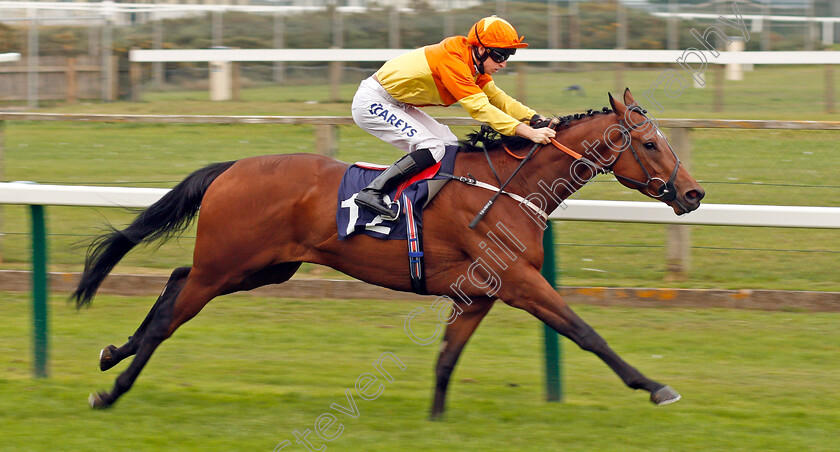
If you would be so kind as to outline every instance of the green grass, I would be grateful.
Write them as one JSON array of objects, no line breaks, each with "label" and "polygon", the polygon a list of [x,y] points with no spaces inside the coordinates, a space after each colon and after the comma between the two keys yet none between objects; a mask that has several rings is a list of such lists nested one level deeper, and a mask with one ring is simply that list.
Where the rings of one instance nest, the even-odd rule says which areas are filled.
[{"label": "green grass", "polygon": [[[669,66],[654,68],[626,68],[620,84],[613,67],[577,64],[574,70],[554,71],[544,68],[530,67],[524,71],[524,79],[518,72],[522,67],[514,63],[494,78],[502,89],[545,114],[567,114],[608,106],[607,91],[619,96],[625,87],[630,87],[636,97],[657,118],[707,118],[805,120],[838,120],[840,115],[824,112],[826,75],[824,67],[804,66],[757,67],[745,73],[745,81],[724,81],[724,112],[713,112],[715,74],[709,69],[704,75],[708,85],[702,89],[688,87],[677,98],[669,98],[659,90],[655,96],[663,108],[659,110],[642,96]],[[43,111],[150,114],[349,115],[349,104],[362,76],[348,70],[339,91],[341,102],[331,102],[330,88],[319,81],[310,84],[290,83],[284,86],[261,86],[241,90],[241,102],[209,102],[209,90],[145,92],[142,102],[89,103],[54,106]],[[462,108],[427,108],[432,116],[466,116]],[[835,87],[835,96],[840,90],[840,71],[835,69],[832,77]],[[584,87],[584,95],[564,90],[572,84]],[[840,99],[835,99],[835,107],[840,109]]]},{"label": "green grass", "polygon": [[[580,285],[840,290],[835,271],[840,260],[840,233],[836,230],[804,230],[767,228],[693,227],[693,266],[686,281],[665,282],[665,225],[561,222],[555,232],[563,284]],[[192,171],[208,163],[264,154],[313,151],[314,134],[310,126],[276,125],[167,125],[10,122],[5,126],[4,180],[33,180],[45,183],[171,187]],[[837,131],[732,130],[706,129],[694,130],[691,172],[707,189],[706,203],[840,206],[840,187],[832,169],[840,167]],[[688,88],[682,96],[664,103],[664,117],[837,120],[840,116],[824,114],[818,101],[824,76],[822,69],[786,67],[750,71],[745,82],[727,82],[727,112],[718,115],[707,109],[712,90]],[[348,103],[328,103],[329,90],[321,85],[263,87],[242,91],[242,102],[208,102],[206,92],[147,92],[144,102],[57,106],[43,111],[86,113],[312,115],[349,115]],[[527,102],[543,112],[565,114],[606,105],[606,90],[614,91],[615,75],[608,71],[542,73],[533,70],[527,74]],[[83,247],[106,221],[125,225],[134,215],[117,209],[49,207],[50,265],[55,270],[78,270],[82,265]],[[191,233],[158,249],[132,251],[116,271],[161,272],[190,263],[192,243]],[[0,246],[5,268],[26,268],[29,261],[28,208],[6,205],[0,228],[5,235]],[[339,160],[390,163],[401,153],[353,126],[339,127]],[[581,190],[578,199],[646,200],[643,196],[603,176]],[[656,79],[660,70],[627,70],[624,78],[639,97]],[[306,265],[299,275],[340,277],[334,272]],[[499,77],[499,85],[514,94],[517,90],[516,74]],[[585,80],[586,96],[569,95],[562,88]],[[429,109],[432,115],[465,115],[459,107]],[[342,96],[349,101],[355,85],[342,85]],[[463,137],[471,128],[457,127],[455,133]]]},{"label": "green grass", "polygon": [[[331,450],[508,451],[512,450],[627,451],[835,450],[840,419],[836,364],[840,342],[838,314],[705,309],[574,308],[629,362],[653,378],[675,387],[684,400],[666,407],[651,406],[645,394],[628,390],[600,360],[563,340],[565,403],[544,403],[540,323],[523,312],[500,305],[490,314],[469,344],[454,375],[446,420],[435,424],[427,420],[437,345],[420,346],[410,342],[402,328],[407,314],[422,303],[364,301],[271,300],[243,294],[219,298],[160,347],[134,388],[111,411],[92,411],[85,405],[88,392],[110,388],[125,362],[106,374],[98,371],[97,355],[104,345],[125,341],[150,309],[153,298],[99,296],[91,309],[76,312],[61,293],[50,299],[50,378],[31,379],[31,320],[28,294],[3,293],[0,317],[0,450],[269,450],[312,425],[333,403],[346,404],[345,393],[381,354],[390,350],[407,366],[375,401],[355,400],[361,415],[356,419],[335,413],[346,430],[326,447]],[[664,226],[561,221],[556,231],[563,285],[658,286],[840,290],[836,274],[840,237],[836,230],[693,227],[693,267],[687,281],[665,283]],[[307,126],[86,124],[16,122],[6,123],[3,179],[58,183],[169,187],[205,163],[270,153],[312,151],[313,131]],[[840,167],[836,132],[698,130],[694,134],[693,174],[705,184],[709,202],[840,206],[834,168]],[[692,90],[666,106],[664,117],[837,120],[839,116],[820,113],[821,71],[801,68],[784,68],[747,73],[747,83],[727,83],[727,113],[711,113],[710,90]],[[205,93],[147,93],[145,102],[57,106],[43,111],[170,114],[348,115],[348,103],[330,103],[324,86],[293,86],[243,90],[244,102],[207,103]],[[612,72],[550,73],[528,73],[528,102],[544,112],[565,114],[606,105],[606,89],[615,92]],[[124,225],[133,215],[118,209],[48,207],[49,256],[52,269],[79,270],[85,245],[105,220]],[[192,231],[159,249],[134,250],[116,270],[161,273],[191,262]],[[28,213],[25,207],[5,206],[0,223],[3,268],[28,268]],[[341,127],[338,159],[388,162],[400,154],[353,127]],[[583,189],[581,199],[642,200],[642,196],[601,178]],[[656,79],[658,71],[627,71],[627,83],[639,94]],[[561,88],[586,81],[586,97],[569,96]],[[303,277],[337,275],[320,267],[305,266]],[[432,109],[431,114],[464,116],[462,109]],[[515,94],[515,76],[506,76],[499,84]],[[794,249],[798,252],[734,250],[730,248]],[[417,334],[431,333],[433,325],[420,323]],[[347,84],[341,92],[349,100],[355,86]],[[309,436],[316,448],[323,443],[314,432]],[[306,450],[297,443],[283,450]],[[820,185],[824,188],[773,185]]]},{"label": "green grass", "polygon": [[[389,368],[395,379],[376,400],[366,401],[353,394],[360,414],[357,420],[335,413],[346,430],[327,447],[332,450],[415,450],[504,451],[517,450],[626,451],[835,450],[839,418],[836,370],[838,314],[705,309],[652,309],[577,307],[577,311],[605,337],[620,355],[651,377],[675,387],[684,399],[675,405],[654,407],[644,393],[631,391],[598,359],[563,339],[564,403],[544,403],[541,345],[542,326],[526,313],[500,305],[488,316],[468,346],[454,374],[446,420],[435,424],[427,420],[437,345],[419,346],[409,340],[402,328],[407,313],[421,304],[400,302],[271,300],[244,295],[228,296],[215,301],[159,348],[133,389],[110,411],[91,411],[85,403],[88,392],[110,388],[125,362],[106,374],[97,370],[98,349],[110,343],[119,343],[132,333],[151,305],[152,298],[99,296],[91,309],[76,312],[61,295],[51,298],[50,378],[34,380],[30,373],[29,301],[24,294],[3,293],[0,346],[0,450],[271,450],[285,438],[294,442],[293,431],[313,430],[314,421],[334,403],[346,404],[344,392],[364,373],[378,374],[371,365],[385,351],[393,352],[406,366],[405,372]],[[430,332],[433,325],[420,318],[418,335]],[[324,442],[311,433],[316,447]],[[284,450],[305,450],[296,444]]]}]

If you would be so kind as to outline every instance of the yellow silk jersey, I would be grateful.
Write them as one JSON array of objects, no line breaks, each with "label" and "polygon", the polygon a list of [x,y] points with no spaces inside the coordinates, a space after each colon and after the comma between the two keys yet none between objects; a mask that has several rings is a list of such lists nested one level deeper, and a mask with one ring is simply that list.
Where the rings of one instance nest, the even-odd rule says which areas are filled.
[{"label": "yellow silk jersey", "polygon": [[444,39],[440,43],[416,49],[387,62],[376,72],[376,77],[388,93],[398,101],[418,107],[432,105],[449,106],[458,101],[472,118],[490,125],[496,130],[505,135],[514,135],[514,130],[517,125],[530,119],[536,112],[512,98],[496,86],[490,75],[474,73],[474,66],[472,53],[465,37],[457,36]]}]

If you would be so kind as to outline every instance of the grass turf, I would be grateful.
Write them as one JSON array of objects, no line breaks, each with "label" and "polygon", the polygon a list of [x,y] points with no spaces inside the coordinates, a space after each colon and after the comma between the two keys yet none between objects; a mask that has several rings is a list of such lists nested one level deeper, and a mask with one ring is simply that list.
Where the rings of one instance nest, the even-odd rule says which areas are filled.
[{"label": "grass turf", "polygon": [[[437,345],[421,346],[410,341],[403,330],[404,317],[419,304],[394,301],[274,300],[242,295],[227,296],[215,301],[159,348],[133,389],[109,411],[92,411],[85,405],[88,392],[108,388],[127,362],[106,373],[98,372],[98,350],[131,334],[152,304],[152,298],[99,296],[91,309],[76,312],[60,295],[51,298],[50,378],[34,380],[30,376],[29,300],[23,294],[3,293],[0,340],[0,450],[271,450],[285,439],[293,443],[284,450],[306,450],[295,442],[294,432],[309,429],[312,446],[336,450],[450,450],[465,451],[554,450],[705,450],[832,450],[836,447],[840,397],[837,391],[838,315],[711,309],[653,309],[576,307],[577,311],[606,338],[620,355],[651,377],[676,388],[684,398],[677,404],[657,408],[648,402],[646,394],[626,389],[602,362],[563,339],[564,403],[543,402],[542,326],[526,313],[500,305],[487,317],[468,346],[453,376],[447,415],[442,423],[427,421]],[[376,400],[361,400],[352,385],[361,374],[380,375],[371,364],[384,352],[392,352],[406,367],[405,372],[384,361],[395,382],[379,379],[385,388]],[[314,434],[314,422],[324,413],[333,413],[345,430],[329,443]],[[347,407],[346,389],[352,393],[360,415],[354,419],[331,408],[332,403]],[[433,322],[420,318],[412,325],[418,335],[432,332]]]}]

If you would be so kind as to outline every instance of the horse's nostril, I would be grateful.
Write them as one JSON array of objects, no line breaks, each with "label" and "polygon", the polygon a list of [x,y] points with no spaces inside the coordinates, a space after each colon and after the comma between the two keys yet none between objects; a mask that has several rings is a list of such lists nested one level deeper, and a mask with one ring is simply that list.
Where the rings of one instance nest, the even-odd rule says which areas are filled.
[{"label": "horse's nostril", "polygon": [[701,189],[702,190],[691,190],[686,193],[686,199],[691,202],[700,202],[703,198],[705,196],[705,192]]}]

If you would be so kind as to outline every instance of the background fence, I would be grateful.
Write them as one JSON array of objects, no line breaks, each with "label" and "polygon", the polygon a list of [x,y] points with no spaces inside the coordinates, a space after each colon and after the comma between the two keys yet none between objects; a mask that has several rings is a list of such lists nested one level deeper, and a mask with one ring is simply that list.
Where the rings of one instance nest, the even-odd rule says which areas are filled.
[{"label": "background fence", "polygon": [[[364,147],[365,140],[348,117],[205,116],[187,115],[117,115],[0,113],[0,120],[10,121],[11,128],[26,134],[27,124],[76,124],[71,128],[57,127],[46,140],[15,137],[6,153],[6,166],[16,180],[25,173],[41,182],[62,183],[170,186],[197,167],[211,161],[271,152],[272,146],[339,156],[355,156],[359,160],[377,160],[378,149],[370,149],[371,154],[346,154]],[[710,193],[708,201],[738,204],[769,204],[838,207],[838,189],[828,168],[837,167],[836,140],[840,122],[794,121],[757,121],[662,119],[659,125],[666,129],[683,162],[704,177],[698,177]],[[821,231],[807,239],[808,234],[778,231],[760,241],[761,234],[733,233],[736,243],[719,243],[722,238],[701,229],[698,245],[686,225],[672,225],[652,233],[642,225],[622,241],[602,225],[576,225],[561,223],[558,235],[566,250],[584,263],[570,266],[569,274],[599,280],[602,271],[605,284],[628,255],[644,255],[645,266],[638,266],[640,274],[646,271],[674,280],[690,279],[699,272],[713,279],[714,270],[707,267],[715,254],[735,252],[745,254],[782,253],[807,255],[819,269],[813,275],[830,271],[827,264],[837,258],[838,235]],[[587,187],[585,196],[595,199],[620,199],[633,193],[599,178]],[[6,237],[5,254],[13,261],[23,259],[21,248]],[[604,268],[588,263],[608,249],[617,259]],[[443,122],[457,128],[477,124],[470,118],[439,118]],[[64,140],[79,140],[83,155],[60,155],[62,147],[75,145]],[[63,232],[62,247],[81,239],[73,227]],[[162,177],[157,180],[131,177],[138,165],[145,175],[156,171]],[[759,150],[743,157],[730,150],[734,147],[758,146]],[[57,260],[65,266],[78,261],[78,252],[69,252]],[[209,125],[228,126],[238,124],[239,130],[218,129],[210,134],[199,128]],[[40,169],[40,153],[47,154],[56,170]],[[113,173],[113,159],[132,159]],[[89,221],[78,219],[76,213],[71,224],[89,229]],[[164,149],[174,147],[194,150],[180,156]],[[131,266],[143,266],[155,259],[148,255]],[[273,127],[280,125],[301,132],[291,135]],[[19,213],[8,220],[12,224],[21,224]],[[832,277],[825,277],[825,287],[832,288]],[[756,134],[772,134],[769,142]],[[712,254],[699,260],[697,253]],[[204,154],[195,154],[194,149],[204,149]],[[633,279],[630,272],[621,280]],[[155,135],[167,137],[161,143]],[[161,151],[169,155],[160,161]],[[241,148],[234,152],[227,145]],[[66,166],[67,173],[57,169]]]},{"label": "background fence", "polygon": [[[220,47],[255,49],[368,48],[411,48],[432,43],[452,34],[465,34],[476,18],[496,13],[510,19],[535,49],[683,49],[700,46],[691,30],[704,30],[717,23],[718,16],[736,17],[729,1],[706,5],[656,4],[624,2],[585,2],[571,1],[515,2],[497,1],[412,3],[411,8],[386,6],[360,1],[342,6],[342,2],[285,6],[245,5],[172,5],[168,4],[0,2],[0,10],[7,14],[0,19],[0,51],[19,51],[27,56],[30,72],[39,73],[40,57],[64,56],[87,57],[98,61],[104,83],[99,98],[107,101],[131,96],[127,54],[130,48],[177,49]],[[748,2],[736,3],[749,28],[745,50],[832,50],[840,37],[840,9],[837,2],[818,1],[807,3],[763,6]],[[324,83],[332,78],[351,85],[374,70],[379,63],[332,65],[301,62],[275,62],[239,64],[243,87]],[[209,77],[206,64],[154,62],[141,76],[148,91],[205,89]],[[583,64],[551,64],[521,65],[521,70],[563,72],[592,68]],[[27,94],[27,106],[58,98],[50,83],[38,82],[47,90],[42,97],[32,87]],[[626,66],[598,67],[618,74],[626,70],[652,67],[645,62]],[[23,90],[0,91],[0,100],[18,101]],[[711,45],[723,50],[726,44],[720,39]],[[837,75],[826,73],[822,81],[833,80]]]},{"label": "background fence", "polygon": [[[79,316],[61,295],[51,298],[54,363],[51,381],[28,380],[29,301],[6,291],[0,360],[5,378],[1,435],[10,449],[93,449],[108,441],[144,448],[196,449],[268,449],[310,424],[333,402],[344,402],[344,387],[386,346],[411,366],[376,404],[365,403],[337,447],[358,450],[463,447],[486,450],[514,441],[523,450],[546,450],[560,442],[574,449],[680,449],[687,441],[699,449],[760,449],[770,443],[781,449],[833,450],[837,420],[835,313],[814,312],[838,307],[840,239],[837,229],[686,225],[557,220],[552,249],[558,251],[565,299],[639,368],[683,391],[690,402],[674,411],[652,411],[640,394],[626,394],[600,362],[572,347],[565,354],[573,415],[558,434],[557,422],[567,410],[535,402],[540,379],[532,363],[540,358],[533,320],[507,308],[486,319],[462,362],[446,427],[422,422],[434,348],[402,347],[405,304],[373,301],[302,301],[300,293],[237,295],[204,311],[154,362],[128,404],[106,416],[77,416],[87,390],[112,384],[112,376],[96,375],[95,356],[101,346],[132,332],[156,294],[143,293],[143,299],[102,296],[96,306]],[[0,120],[0,180],[33,180],[45,184],[168,188],[205,163],[279,152],[321,152],[345,160],[390,163],[399,153],[350,124],[349,118],[272,118],[267,115],[346,115],[355,82],[373,72],[377,63],[336,65],[323,63],[259,62],[240,65],[241,102],[207,102],[207,63],[153,63],[142,69],[144,103],[59,105],[60,111],[262,115],[233,119],[224,117],[75,115],[70,120],[9,115]],[[292,16],[223,12],[228,5],[191,5],[193,17],[160,15],[148,5],[101,2],[93,7],[134,8],[108,17],[97,16],[100,9],[75,12],[76,22],[58,16],[63,8],[78,8],[76,2],[50,3],[29,19],[0,12],[0,51],[49,56],[95,56],[100,67],[120,66],[119,77],[107,71],[101,79],[122,77],[118,98],[129,97],[127,55],[130,48],[205,48],[215,45],[243,48],[411,48],[466,30],[477,17],[497,13],[510,19],[536,48],[684,49],[698,44],[689,30],[703,30],[715,21],[652,16],[618,2],[490,2],[454,11],[323,8]],[[706,203],[840,207],[837,122],[672,122],[665,131],[679,152],[691,151],[691,172],[707,190]],[[670,117],[718,117],[721,105],[729,118],[832,119],[826,87],[840,82],[830,66],[757,68],[740,81],[725,81],[721,70],[706,74],[722,91],[693,87],[664,104]],[[49,205],[42,225],[29,219],[39,206],[2,205],[0,279],[34,264],[52,272],[52,283],[72,284],[87,245],[104,222],[122,226],[137,214],[122,208]],[[500,86],[547,114],[568,114],[606,105],[606,91],[620,92],[622,78],[638,97],[670,66],[535,63],[510,66],[518,75],[497,77]],[[121,280],[132,288],[157,275],[156,293],[173,267],[189,265],[194,234],[189,231],[159,249],[136,249],[120,264],[117,273],[143,273],[143,278]],[[747,50],[832,49],[814,22],[751,21]],[[796,10],[739,2],[745,14],[840,16],[840,2],[800,1]],[[608,177],[597,178],[571,204],[644,199]],[[342,277],[328,269],[305,265],[286,287],[311,288],[316,280]],[[357,281],[342,280],[313,296],[321,299],[355,293]],[[690,251],[668,257],[668,236],[687,228],[692,234],[675,241]],[[43,258],[31,255],[30,238],[48,232]],[[475,127],[469,120],[446,119],[459,137]],[[808,208],[791,210],[784,221],[801,221]],[[54,106],[57,101],[42,101],[29,93],[29,106]],[[529,419],[528,427],[511,430],[511,418]],[[659,11],[688,12],[672,0]],[[143,422],[124,433],[111,425],[136,425],[139,412]],[[339,73],[338,97],[326,84]],[[108,100],[113,83],[104,82],[100,99]],[[675,308],[636,312],[639,305]],[[25,108],[22,101],[5,100],[10,109]],[[773,308],[776,312],[709,308]],[[603,310],[582,303],[623,305]],[[728,1],[699,3],[730,8]],[[467,7],[457,0],[432,3]],[[430,108],[434,116],[454,114]]]},{"label": "background fence", "polygon": [[102,85],[108,80],[113,84],[103,100],[115,100],[118,90],[119,68],[115,65],[108,70],[111,74],[107,79],[103,76],[102,57],[82,55],[77,57],[57,56],[39,56],[35,67],[31,68],[29,58],[22,58],[19,62],[0,65],[0,101],[28,101],[29,92],[20,88],[29,85],[30,75],[34,70],[35,75],[33,79],[37,84],[36,92],[39,100],[50,101],[58,100],[74,104],[79,100],[96,100],[103,99]]}]

